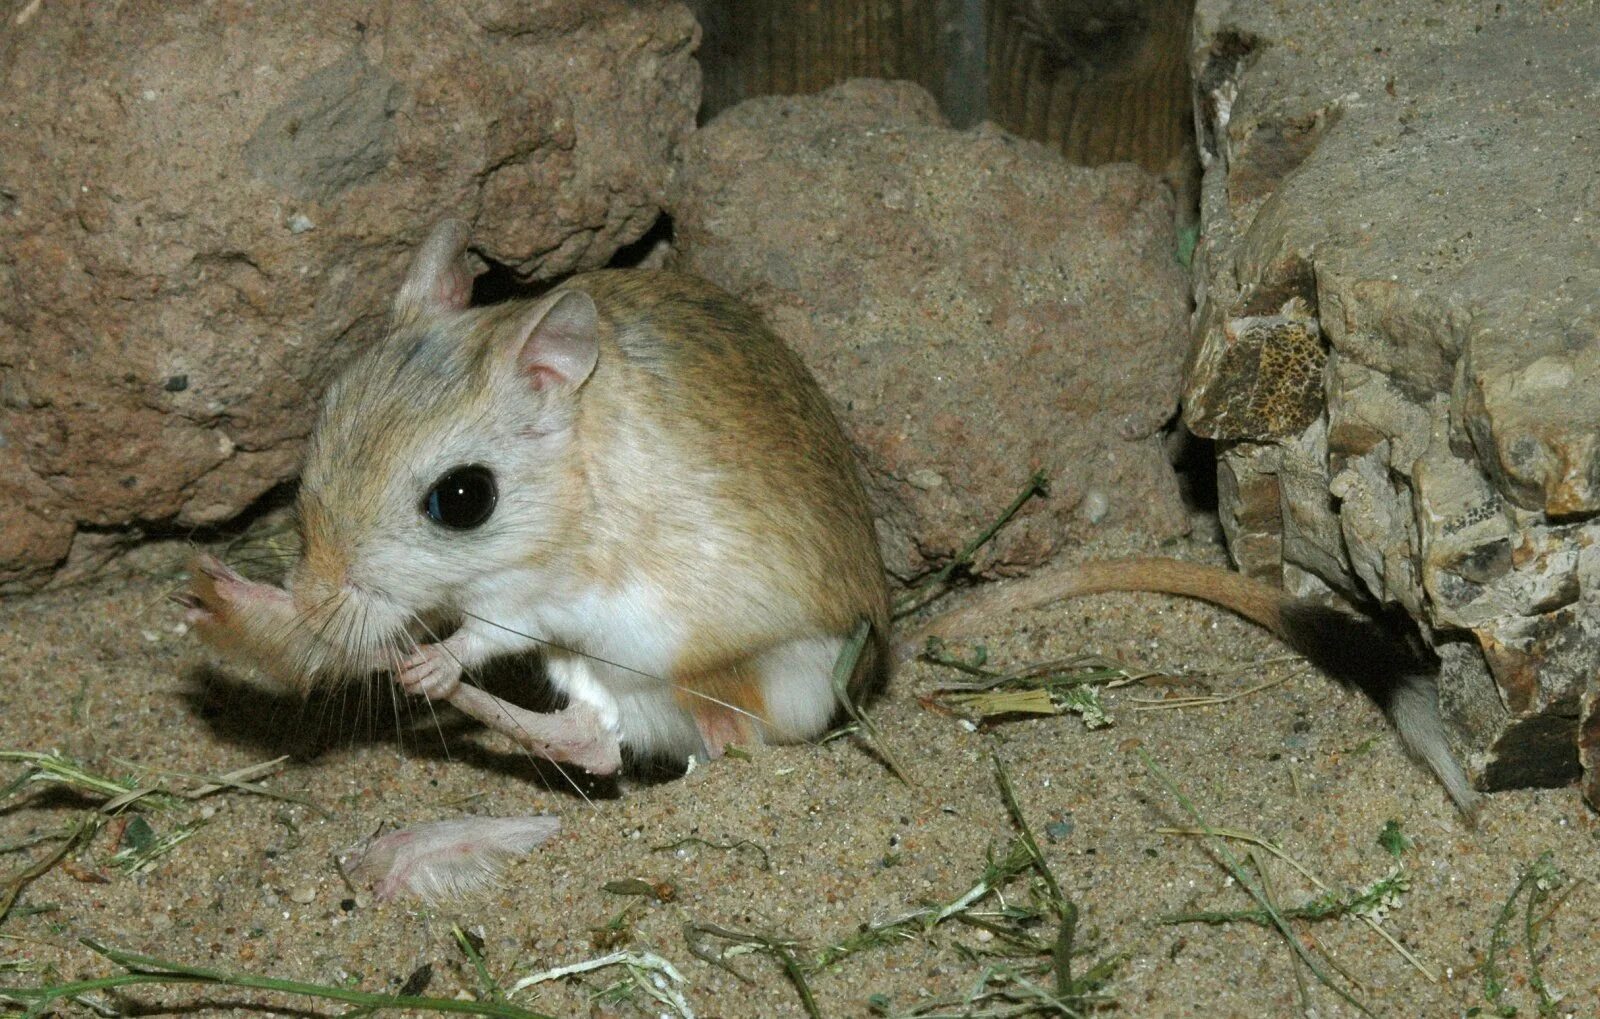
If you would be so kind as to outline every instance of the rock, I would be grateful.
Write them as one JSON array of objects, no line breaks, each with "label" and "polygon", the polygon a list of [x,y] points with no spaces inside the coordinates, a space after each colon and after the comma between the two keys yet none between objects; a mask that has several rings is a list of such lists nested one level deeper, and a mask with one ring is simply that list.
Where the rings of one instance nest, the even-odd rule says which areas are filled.
[{"label": "rock", "polygon": [[[1584,775],[1591,778],[1600,772],[1600,689],[1591,686],[1584,695],[1579,736],[1580,764]],[[1591,808],[1600,810],[1600,788],[1591,780],[1584,783],[1584,796]]]},{"label": "rock", "polygon": [[1231,556],[1242,572],[1261,579],[1270,579],[1280,574],[1283,557],[1283,535],[1282,494],[1277,475],[1282,454],[1278,446],[1241,443],[1221,450],[1218,459],[1218,504],[1220,522]]},{"label": "rock", "polygon": [[1600,388],[1600,147],[1591,99],[1600,64],[1600,18],[1593,3],[1551,6],[1360,0],[1335,6],[1302,0],[1266,5],[1200,0],[1193,55],[1203,136],[1202,239],[1196,251],[1197,349],[1184,397],[1192,429],[1222,441],[1222,516],[1241,566],[1256,574],[1279,573],[1299,593],[1329,591],[1406,609],[1442,656],[1444,709],[1463,735],[1476,778],[1485,788],[1566,783],[1583,767],[1590,801],[1600,802],[1600,721],[1595,720],[1600,635]]},{"label": "rock", "polygon": [[1138,529],[1159,540],[1188,526],[1159,432],[1173,415],[1186,340],[1185,283],[1175,253],[1170,200],[1155,178],[1129,165],[1084,170],[989,126],[963,132],[944,127],[928,94],[906,83],[850,82],[813,97],[751,99],[714,119],[689,144],[670,202],[680,266],[717,282],[760,308],[818,376],[863,454],[891,572],[907,579],[942,564],[996,519],[1036,469],[1050,477],[1051,497],[1033,501],[978,560],[981,571],[1007,571],[1043,561],[1064,543],[1112,526]]},{"label": "rock", "polygon": [[665,2],[466,3],[443,10],[400,4],[375,20],[370,6],[346,1],[309,5],[272,0],[248,7],[137,3],[110,10],[62,4],[29,5],[0,22],[0,485],[15,496],[0,509],[0,586],[37,585],[81,537],[152,524],[178,530],[225,521],[294,472],[320,389],[345,356],[375,337],[411,251],[435,219],[449,213],[475,221],[475,249],[519,278],[543,278],[601,265],[658,219],[673,152],[693,126],[699,75],[691,56],[697,30],[685,7]]},{"label": "rock", "polygon": [[1215,439],[1286,439],[1299,434],[1321,417],[1326,353],[1319,325],[1303,299],[1292,296],[1278,312],[1262,315],[1241,315],[1221,323],[1222,335],[1218,341],[1196,348],[1198,356],[1187,372],[1186,387],[1194,408],[1188,416],[1193,430]]}]

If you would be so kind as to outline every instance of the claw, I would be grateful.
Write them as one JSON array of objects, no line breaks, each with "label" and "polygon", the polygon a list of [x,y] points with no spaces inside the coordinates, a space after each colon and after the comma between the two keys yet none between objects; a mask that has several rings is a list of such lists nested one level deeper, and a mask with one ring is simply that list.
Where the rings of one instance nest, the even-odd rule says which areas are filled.
[{"label": "claw", "polygon": [[230,581],[243,580],[243,576],[209,553],[201,553],[194,561],[194,568],[198,571],[213,579]]},{"label": "claw", "polygon": [[457,660],[436,643],[422,646],[401,664],[395,675],[396,682],[409,694],[420,695],[431,701],[448,699],[460,685],[461,667]]}]

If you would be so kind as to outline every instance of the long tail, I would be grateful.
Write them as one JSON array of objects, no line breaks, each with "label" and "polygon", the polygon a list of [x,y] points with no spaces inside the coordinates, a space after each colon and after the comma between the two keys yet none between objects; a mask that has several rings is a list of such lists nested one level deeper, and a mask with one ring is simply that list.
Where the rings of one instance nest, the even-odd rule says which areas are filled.
[{"label": "long tail", "polygon": [[1186,596],[1221,606],[1285,638],[1280,607],[1286,598],[1281,591],[1255,579],[1222,568],[1169,558],[1148,557],[1099,561],[1055,567],[1019,581],[992,586],[967,599],[960,607],[939,615],[899,638],[897,645],[902,658],[914,656],[930,638],[957,638],[989,631],[1011,612],[1041,607],[1057,601],[1095,593],[1143,591]]},{"label": "long tail", "polygon": [[1223,568],[1167,558],[1153,557],[1102,561],[1058,567],[1017,582],[989,588],[956,609],[933,618],[900,637],[896,645],[902,660],[918,653],[930,637],[947,638],[970,636],[991,630],[1010,612],[1037,608],[1072,597],[1096,593],[1143,591],[1185,596],[1215,604],[1263,626],[1336,680],[1362,690],[1390,716],[1409,751],[1429,767],[1470,822],[1480,801],[1450,750],[1438,705],[1437,664],[1391,621],[1363,617],[1290,597],[1270,585]]}]

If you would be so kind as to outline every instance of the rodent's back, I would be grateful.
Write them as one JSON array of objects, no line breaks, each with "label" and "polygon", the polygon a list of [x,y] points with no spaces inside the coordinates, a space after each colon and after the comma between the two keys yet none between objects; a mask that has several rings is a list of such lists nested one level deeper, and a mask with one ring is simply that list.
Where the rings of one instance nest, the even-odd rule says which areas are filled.
[{"label": "rodent's back", "polygon": [[888,629],[887,587],[872,518],[850,445],[826,398],[804,365],[752,309],[705,280],[666,271],[620,270],[579,275],[563,287],[589,292],[609,328],[594,380],[596,392],[584,395],[585,428],[614,430],[620,417],[660,431],[656,439],[671,446],[674,464],[657,464],[660,470],[704,471],[698,494],[708,498],[706,527],[734,527],[747,542],[740,570],[760,574],[768,589],[787,592],[815,613],[814,624],[847,634],[863,616],[874,625],[869,655],[880,654]]}]

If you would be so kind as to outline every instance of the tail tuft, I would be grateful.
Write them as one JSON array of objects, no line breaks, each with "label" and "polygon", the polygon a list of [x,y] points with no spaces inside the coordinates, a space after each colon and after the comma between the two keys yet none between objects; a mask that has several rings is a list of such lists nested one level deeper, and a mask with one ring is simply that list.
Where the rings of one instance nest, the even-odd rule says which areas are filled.
[{"label": "tail tuft", "polygon": [[1480,799],[1450,749],[1438,704],[1437,663],[1405,624],[1393,619],[1360,617],[1334,608],[1287,598],[1281,605],[1282,639],[1334,679],[1364,692],[1390,716],[1409,752],[1433,771],[1467,821],[1474,822]]}]

